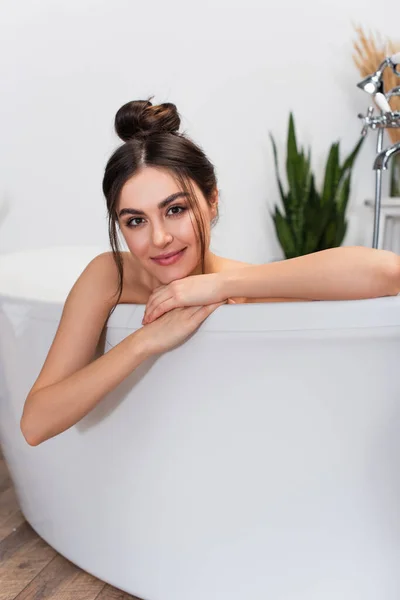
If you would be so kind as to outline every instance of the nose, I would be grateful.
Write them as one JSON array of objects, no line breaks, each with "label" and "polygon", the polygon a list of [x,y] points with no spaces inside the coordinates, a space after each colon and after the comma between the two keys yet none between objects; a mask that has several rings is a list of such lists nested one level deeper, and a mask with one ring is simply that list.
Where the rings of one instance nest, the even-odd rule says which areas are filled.
[{"label": "nose", "polygon": [[172,242],[173,238],[172,234],[168,231],[166,229],[163,225],[159,224],[160,225],[154,225],[152,231],[152,242],[155,247],[163,248]]}]

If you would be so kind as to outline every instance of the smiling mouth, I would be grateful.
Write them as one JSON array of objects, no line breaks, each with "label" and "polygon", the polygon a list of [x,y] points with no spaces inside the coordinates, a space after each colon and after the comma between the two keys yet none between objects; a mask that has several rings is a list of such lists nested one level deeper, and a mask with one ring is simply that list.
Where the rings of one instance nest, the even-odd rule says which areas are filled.
[{"label": "smiling mouth", "polygon": [[177,262],[181,257],[185,251],[186,247],[181,250],[171,255],[164,257],[159,258],[155,257],[150,259],[152,260],[158,264],[163,265],[168,265]]},{"label": "smiling mouth", "polygon": [[177,254],[183,250],[182,248],[181,250],[166,254],[167,255],[162,255],[154,257],[151,258],[159,260],[162,259],[166,259],[171,257]]}]

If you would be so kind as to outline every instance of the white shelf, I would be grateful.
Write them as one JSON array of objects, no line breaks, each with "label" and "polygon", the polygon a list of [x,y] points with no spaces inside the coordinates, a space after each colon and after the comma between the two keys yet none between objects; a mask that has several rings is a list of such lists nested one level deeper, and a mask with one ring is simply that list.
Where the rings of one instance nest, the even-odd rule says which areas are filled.
[{"label": "white shelf", "polygon": [[[391,208],[396,209],[400,208],[400,196],[398,197],[386,197],[381,199],[381,207],[391,209]],[[369,207],[374,207],[375,203],[375,199],[368,199],[366,200],[365,200],[364,204]]]}]

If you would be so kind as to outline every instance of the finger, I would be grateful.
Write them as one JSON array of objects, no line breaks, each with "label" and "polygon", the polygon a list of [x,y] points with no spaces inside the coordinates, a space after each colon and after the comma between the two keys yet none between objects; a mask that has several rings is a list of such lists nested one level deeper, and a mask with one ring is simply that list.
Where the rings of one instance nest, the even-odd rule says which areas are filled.
[{"label": "finger", "polygon": [[169,298],[160,304],[155,307],[153,311],[148,314],[145,320],[146,325],[147,324],[155,320],[160,317],[167,312],[177,307],[176,302],[174,298]]},{"label": "finger", "polygon": [[166,288],[166,286],[161,286],[152,290],[152,291],[148,299],[147,304],[153,300],[161,294]]},{"label": "finger", "polygon": [[151,296],[146,306],[144,315],[143,319],[143,323],[148,321],[148,318],[153,312],[157,307],[159,305],[173,297],[168,293],[159,292],[161,293]]},{"label": "finger", "polygon": [[153,289],[148,299],[147,304],[148,305],[157,298],[159,298],[161,294],[168,291],[169,286],[165,285],[163,285]]},{"label": "finger", "polygon": [[221,301],[223,302],[212,303],[214,304],[210,305],[212,308],[212,310],[214,310],[220,306],[221,306],[225,304],[225,301]]},{"label": "finger", "polygon": [[153,292],[146,303],[145,311],[143,319],[143,321],[145,321],[147,317],[157,304],[157,299],[159,296],[159,294],[155,295]]}]

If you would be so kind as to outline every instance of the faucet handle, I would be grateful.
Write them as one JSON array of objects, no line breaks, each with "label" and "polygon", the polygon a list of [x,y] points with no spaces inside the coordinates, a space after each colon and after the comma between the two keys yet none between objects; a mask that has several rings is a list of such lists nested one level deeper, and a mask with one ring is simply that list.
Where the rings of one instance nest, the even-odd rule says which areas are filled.
[{"label": "faucet handle", "polygon": [[398,52],[394,54],[390,57],[390,59],[394,65],[400,64],[400,52]]},{"label": "faucet handle", "polygon": [[384,113],[391,112],[391,108],[384,94],[380,93],[376,93],[378,94],[375,94],[375,101],[377,105]]},{"label": "faucet handle", "polygon": [[[369,126],[367,125],[369,124],[365,123],[361,131],[361,136],[364,137],[367,135]],[[359,118],[364,118],[363,115],[359,115],[358,114]]]},{"label": "faucet handle", "polygon": [[362,113],[358,114],[358,118],[362,119],[364,125],[361,132],[361,136],[366,136],[368,132],[368,128],[369,128],[371,122],[371,118],[374,111],[374,107],[370,106],[367,111],[367,115],[365,117]]},{"label": "faucet handle", "polygon": [[400,52],[396,52],[398,53],[393,54],[390,58],[391,67],[393,71],[396,75],[400,76],[400,73],[396,68],[397,65],[400,64]]}]

